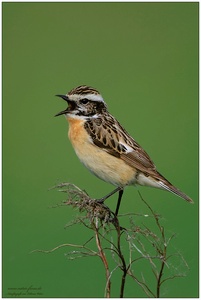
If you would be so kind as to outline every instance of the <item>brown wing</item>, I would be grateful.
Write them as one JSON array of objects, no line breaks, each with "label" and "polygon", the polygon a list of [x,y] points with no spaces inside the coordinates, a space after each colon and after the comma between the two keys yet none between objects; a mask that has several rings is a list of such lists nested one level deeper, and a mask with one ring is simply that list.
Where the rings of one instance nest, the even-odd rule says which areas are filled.
[{"label": "brown wing", "polygon": [[123,128],[111,115],[108,114],[103,117],[90,120],[85,123],[85,128],[91,137],[93,143],[98,147],[102,149],[108,153],[118,158],[122,159],[130,166],[142,172],[146,175],[150,175],[157,179],[161,187],[162,188],[171,192],[179,196],[189,202],[193,203],[193,200],[174,186],[157,171],[154,164],[148,155],[140,146]]},{"label": "brown wing", "polygon": [[90,135],[94,144],[99,147],[106,151],[110,154],[114,156],[122,159],[129,165],[147,174],[157,176],[156,168],[154,164],[148,155],[140,146],[125,130],[119,123],[115,118],[108,114],[99,118],[95,118],[90,120],[85,123],[85,128]]}]

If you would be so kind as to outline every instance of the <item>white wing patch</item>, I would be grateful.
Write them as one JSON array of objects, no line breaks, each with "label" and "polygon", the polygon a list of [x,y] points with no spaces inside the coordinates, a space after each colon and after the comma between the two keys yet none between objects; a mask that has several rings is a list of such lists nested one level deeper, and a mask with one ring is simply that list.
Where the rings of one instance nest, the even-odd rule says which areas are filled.
[{"label": "white wing patch", "polygon": [[133,148],[132,148],[127,144],[124,142],[120,141],[119,144],[123,145],[124,148],[126,148],[126,153],[128,153],[133,152]]}]

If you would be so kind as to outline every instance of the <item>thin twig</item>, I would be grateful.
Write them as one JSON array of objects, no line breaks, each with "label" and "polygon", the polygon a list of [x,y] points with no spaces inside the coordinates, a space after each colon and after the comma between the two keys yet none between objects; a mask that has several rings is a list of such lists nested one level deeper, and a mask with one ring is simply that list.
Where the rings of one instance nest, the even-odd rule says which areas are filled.
[{"label": "thin twig", "polygon": [[108,263],[100,241],[98,230],[98,221],[96,218],[96,225],[94,222],[94,227],[96,239],[96,243],[99,251],[99,256],[101,259],[105,268],[106,278],[106,297],[109,298],[110,298],[110,292],[111,286],[110,275]]},{"label": "thin twig", "polygon": [[[82,190],[73,184],[64,182],[53,187],[59,191],[67,194],[68,199],[59,206],[71,206],[84,214],[65,226],[69,227],[76,224],[82,224],[94,234],[82,244],[72,244],[68,243],[60,245],[50,250],[34,250],[33,252],[51,253],[61,248],[67,247],[71,247],[79,249],[66,254],[71,259],[89,256],[98,256],[102,261],[105,271],[106,284],[105,287],[105,297],[111,298],[111,281],[114,271],[118,269],[121,271],[121,279],[119,296],[123,299],[125,292],[125,286],[127,275],[131,277],[142,289],[148,297],[160,297],[161,289],[162,284],[177,277],[182,277],[182,275],[177,274],[164,278],[165,267],[173,267],[169,261],[167,262],[174,254],[167,255],[167,248],[174,235],[168,238],[166,236],[164,227],[161,224],[161,216],[153,211],[151,206],[147,203],[139,192],[140,198],[149,210],[149,214],[131,213],[117,216],[103,203],[99,202],[94,199],[90,198],[86,191]],[[156,286],[154,290],[150,283],[146,281],[146,276],[142,271],[140,275],[134,275],[133,269],[135,264],[139,263],[142,260],[147,261],[147,265],[155,278],[156,282]],[[119,217],[130,216],[130,228],[126,229],[121,227],[119,221]],[[116,266],[110,272],[108,256],[108,249]],[[123,252],[122,240],[124,236],[128,246],[128,259],[125,258],[125,248]],[[156,233],[144,224],[147,216],[156,229]],[[143,222],[139,225],[135,225],[135,221],[140,219],[136,217],[143,217]],[[95,241],[96,251],[92,250],[90,247],[92,241]],[[115,233],[116,241],[113,238]]]}]

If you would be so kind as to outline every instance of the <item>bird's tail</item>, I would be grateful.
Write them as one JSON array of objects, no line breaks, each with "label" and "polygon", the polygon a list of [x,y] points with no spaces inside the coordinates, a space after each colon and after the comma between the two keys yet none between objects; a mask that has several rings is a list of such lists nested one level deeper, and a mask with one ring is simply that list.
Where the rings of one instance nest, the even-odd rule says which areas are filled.
[{"label": "bird's tail", "polygon": [[174,186],[162,176],[160,176],[164,179],[162,180],[158,179],[160,180],[158,182],[161,188],[170,192],[171,192],[187,201],[190,203],[194,203],[194,201],[188,196],[184,193],[182,192]]}]

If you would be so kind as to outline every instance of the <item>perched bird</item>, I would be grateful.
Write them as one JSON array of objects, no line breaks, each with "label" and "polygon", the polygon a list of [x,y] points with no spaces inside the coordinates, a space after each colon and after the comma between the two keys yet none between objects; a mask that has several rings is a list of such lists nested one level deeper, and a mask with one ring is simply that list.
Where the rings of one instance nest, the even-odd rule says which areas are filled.
[{"label": "perched bird", "polygon": [[106,196],[102,198],[102,201],[118,191],[119,195],[117,206],[115,214],[117,215],[125,186],[137,185],[153,187],[169,191],[179,196],[192,204],[193,200],[174,186],[157,171],[153,162],[144,150],[128,133],[121,125],[108,111],[106,103],[99,92],[90,86],[82,85],[73,89],[66,95],[55,95],[62,98],[68,103],[68,108],[55,115],[58,116],[64,114],[69,124],[69,129],[68,136],[80,161],[95,175],[101,179],[114,185],[116,189]]}]

